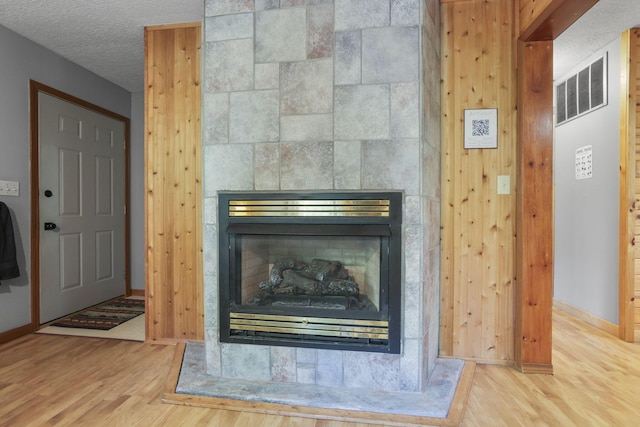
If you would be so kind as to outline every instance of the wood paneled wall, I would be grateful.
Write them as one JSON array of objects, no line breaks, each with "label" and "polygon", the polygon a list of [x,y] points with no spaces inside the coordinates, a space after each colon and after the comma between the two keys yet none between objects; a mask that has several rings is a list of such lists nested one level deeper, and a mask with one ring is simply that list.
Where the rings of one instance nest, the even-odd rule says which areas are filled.
[{"label": "wood paneled wall", "polygon": [[145,123],[146,213],[146,298],[147,302],[146,321],[146,339],[152,341],[203,340],[204,330],[202,240],[201,148],[201,24],[186,24],[174,26],[149,27],[145,29]]},{"label": "wood paneled wall", "polygon": [[[513,0],[490,0],[442,3],[443,26],[442,173],[442,276],[440,355],[469,358],[496,363],[512,363],[514,359],[515,224],[516,218],[516,109],[515,8]],[[464,109],[498,108],[498,149],[464,149]],[[497,179],[499,175],[510,176],[511,190],[509,195],[497,195]]]},{"label": "wood paneled wall", "polygon": [[[553,241],[552,152],[553,144],[552,71],[552,41],[598,0],[443,0],[442,4],[443,24],[443,105],[442,248],[441,355],[468,358],[495,363],[515,363],[522,371],[551,373],[551,298],[553,291]],[[463,150],[463,110],[467,108],[498,108],[500,133],[497,150]],[[512,195],[497,195],[495,178],[499,175],[510,175]]]}]

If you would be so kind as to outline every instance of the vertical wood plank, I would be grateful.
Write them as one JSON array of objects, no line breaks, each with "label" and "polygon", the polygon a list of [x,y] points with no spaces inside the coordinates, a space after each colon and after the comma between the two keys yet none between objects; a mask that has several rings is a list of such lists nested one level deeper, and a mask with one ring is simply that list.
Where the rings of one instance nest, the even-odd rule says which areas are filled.
[{"label": "vertical wood plank", "polygon": [[[184,29],[175,29],[174,33],[173,48],[173,70],[175,74],[173,80],[173,89],[174,93],[172,105],[174,109],[173,116],[181,119],[173,121],[172,128],[172,135],[179,144],[169,144],[172,152],[166,161],[170,164],[172,180],[169,184],[173,187],[171,208],[173,212],[172,219],[173,229],[171,234],[172,250],[172,268],[174,272],[174,282],[172,286],[174,297],[174,313],[176,329],[172,332],[174,337],[183,339],[187,336],[188,319],[185,315],[185,301],[189,296],[185,293],[187,288],[186,279],[185,263],[190,256],[186,249],[186,238],[185,233],[189,226],[188,218],[189,210],[185,208],[186,189],[187,185],[184,174],[186,164],[185,153],[188,143],[185,138],[189,119],[187,115],[188,101],[187,82],[185,81],[187,64],[185,56],[186,50]],[[181,327],[177,328],[178,323]]]},{"label": "vertical wood plank", "polygon": [[145,119],[146,139],[145,143],[146,183],[146,230],[147,252],[146,268],[147,282],[147,315],[146,326],[147,340],[202,340],[204,336],[201,212],[201,137],[200,64],[201,30],[200,24],[183,25],[145,28]]},{"label": "vertical wood plank", "polygon": [[638,272],[634,245],[637,238],[635,232],[635,226],[638,221],[636,211],[637,198],[636,177],[638,172],[636,168],[638,145],[637,130],[638,74],[640,55],[638,28],[624,32],[621,38],[621,73],[620,160],[619,253],[619,337],[633,343],[636,327],[634,315],[635,283],[634,277]]},{"label": "vertical wood plank", "polygon": [[453,225],[456,212],[449,194],[453,193],[455,182],[455,163],[457,159],[452,150],[452,144],[447,143],[447,136],[452,137],[456,127],[454,122],[455,116],[449,117],[449,111],[455,106],[452,86],[456,83],[448,77],[453,73],[452,56],[453,52],[455,39],[451,36],[447,36],[447,29],[453,29],[454,8],[441,6],[442,26],[442,66],[441,71],[443,83],[442,91],[441,110],[442,117],[441,122],[441,181],[442,185],[441,204],[441,275],[439,345],[439,352],[441,356],[453,356],[453,342],[456,329],[453,324],[454,316],[454,258],[453,243],[455,242]]},{"label": "vertical wood plank", "polygon": [[[185,90],[185,148],[184,182],[185,236],[187,253],[194,255],[185,257],[185,283],[199,283],[200,285],[189,291],[183,298],[183,305],[184,315],[188,322],[184,330],[188,336],[195,336],[204,337],[204,320],[202,270],[202,221],[201,162],[201,107],[200,84],[200,43],[189,50],[185,49],[184,66],[185,73],[184,80],[192,90]],[[200,40],[200,27],[186,30],[187,40]]]},{"label": "vertical wood plank", "polygon": [[[632,214],[634,219],[632,232],[635,238],[632,241],[634,257],[634,264],[640,264],[640,164],[640,108],[638,108],[640,101],[640,29],[635,28],[631,30],[631,55],[633,67],[632,71],[630,75],[633,82],[630,89],[634,94],[634,102],[628,103],[633,110],[634,123],[629,125],[636,130],[632,133],[634,150],[633,163],[635,177],[633,184],[635,195],[633,202],[633,206],[634,210]],[[634,274],[633,297],[634,341],[640,341],[640,331],[640,268],[634,268]]]},{"label": "vertical wood plank", "polygon": [[516,295],[516,344],[515,348],[516,364],[524,372],[552,372],[551,357],[551,334],[553,266],[553,203],[552,170],[553,147],[552,108],[553,90],[552,67],[553,42],[520,42],[518,53],[519,70],[518,99],[527,101],[519,103],[518,116],[518,137],[517,162],[518,166],[517,217],[517,271],[518,283]]}]

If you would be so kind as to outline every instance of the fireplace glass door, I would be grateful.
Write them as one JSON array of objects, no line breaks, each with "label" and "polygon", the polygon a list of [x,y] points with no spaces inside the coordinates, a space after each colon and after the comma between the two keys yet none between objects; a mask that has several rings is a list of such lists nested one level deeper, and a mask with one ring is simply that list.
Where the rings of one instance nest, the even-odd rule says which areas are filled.
[{"label": "fireplace glass door", "polygon": [[[234,311],[239,309],[267,313],[306,315],[326,315],[328,309],[332,316],[342,316],[336,311],[358,311],[357,317],[377,318],[381,309],[386,311],[386,306],[381,304],[381,290],[380,281],[383,238],[379,236],[339,236],[237,235],[234,240],[236,256],[235,294],[231,304]],[[349,318],[355,314],[346,314]]]}]

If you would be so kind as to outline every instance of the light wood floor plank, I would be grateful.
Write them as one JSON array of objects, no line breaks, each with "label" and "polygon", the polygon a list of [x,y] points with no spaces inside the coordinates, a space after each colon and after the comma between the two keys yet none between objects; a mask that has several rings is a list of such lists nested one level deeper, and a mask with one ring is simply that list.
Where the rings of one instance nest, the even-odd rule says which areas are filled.
[{"label": "light wood floor plank", "polygon": [[[0,426],[142,426],[307,427],[374,427],[368,424],[244,412],[161,403],[175,350],[173,346],[156,345],[129,341],[34,334],[0,345]],[[476,365],[462,426],[640,426],[640,344],[627,343],[564,313],[554,311],[554,375],[523,375],[511,367]]]}]

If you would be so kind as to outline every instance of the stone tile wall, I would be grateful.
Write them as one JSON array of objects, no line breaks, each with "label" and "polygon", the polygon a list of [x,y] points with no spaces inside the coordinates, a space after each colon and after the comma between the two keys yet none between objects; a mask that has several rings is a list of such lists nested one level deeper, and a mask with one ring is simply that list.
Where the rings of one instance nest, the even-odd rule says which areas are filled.
[{"label": "stone tile wall", "polygon": [[[205,311],[207,370],[211,375],[270,381],[298,382],[341,387],[360,387],[398,391],[418,391],[423,388],[437,356],[438,337],[439,203],[439,91],[440,67],[439,4],[437,0],[205,0],[204,87],[204,129]],[[346,190],[401,190],[405,193],[404,213],[402,354],[397,355],[218,343],[217,272],[217,192],[221,190],[239,191]]]}]

